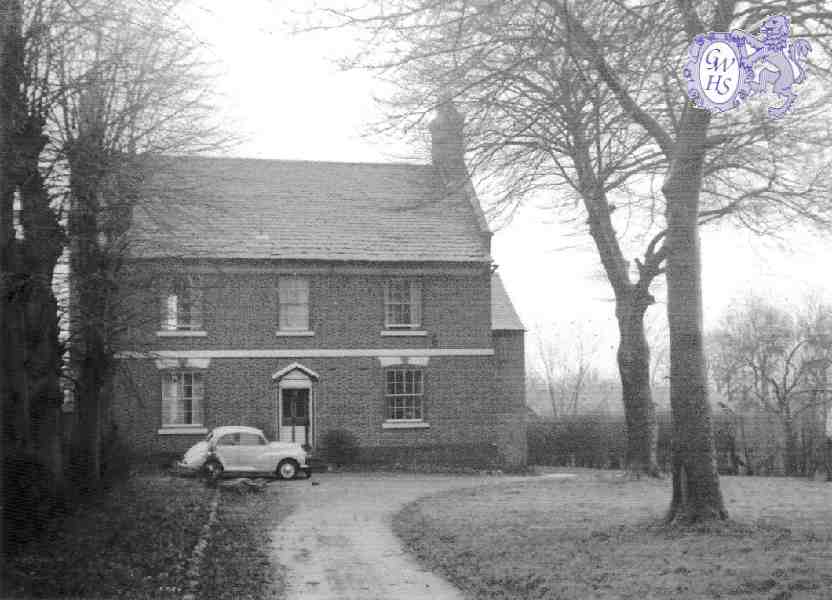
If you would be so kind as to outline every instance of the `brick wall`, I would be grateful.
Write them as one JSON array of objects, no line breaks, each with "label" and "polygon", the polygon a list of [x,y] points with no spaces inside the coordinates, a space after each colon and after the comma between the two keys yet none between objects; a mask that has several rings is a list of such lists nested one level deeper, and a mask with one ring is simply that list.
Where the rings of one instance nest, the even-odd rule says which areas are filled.
[{"label": "brick wall", "polygon": [[[494,371],[493,357],[432,357],[424,368],[424,413],[429,429],[385,429],[385,370],[378,358],[368,357],[297,359],[301,363],[319,374],[321,379],[314,384],[314,425],[317,450],[323,450],[318,443],[329,429],[347,429],[356,436],[363,455],[368,458],[391,456],[390,449],[448,446],[474,449],[495,444],[506,463],[518,464],[517,453],[525,454],[525,449],[506,449],[520,437],[525,440],[513,413],[495,399],[491,383]],[[208,429],[221,425],[247,425],[261,428],[271,440],[276,437],[277,406],[276,401],[277,386],[272,380],[272,373],[297,360],[293,359],[213,359],[205,372],[204,424]],[[121,435],[138,454],[149,456],[183,452],[202,436],[158,434],[161,424],[161,376],[152,359],[122,360],[113,408],[113,418]],[[460,454],[459,463],[471,458]]]},{"label": "brick wall", "polygon": [[[425,452],[404,452],[412,458],[430,456],[445,463],[457,456],[458,462],[485,461],[493,453],[500,462],[515,466],[526,463],[522,332],[494,333],[490,329],[490,272],[482,266],[448,269],[416,265],[376,270],[302,265],[293,270],[310,278],[310,337],[280,337],[276,335],[277,272],[286,272],[287,265],[225,272],[202,265],[198,272],[203,289],[205,338],[158,338],[160,285],[164,279],[148,266],[136,267],[136,287],[128,305],[135,316],[123,349],[143,351],[214,350],[411,349],[495,349],[496,356],[432,356],[424,368],[425,418],[430,428],[390,429],[382,427],[385,417],[385,369],[377,357],[297,358],[213,358],[205,372],[205,427],[237,424],[259,427],[272,440],[276,435],[276,387],[271,374],[297,361],[320,375],[314,387],[316,444],[328,429],[347,429],[357,436],[362,458],[401,461],[402,449],[421,449]],[[125,359],[120,362],[111,415],[131,448],[140,455],[179,454],[199,439],[199,435],[161,434],[161,373],[151,359]],[[410,272],[422,279],[423,309],[422,327],[429,335],[417,337],[383,337],[383,283],[393,273],[400,275]]]},{"label": "brick wall", "polygon": [[293,272],[309,277],[310,286],[310,328],[316,334],[312,337],[277,337],[276,332],[278,301],[276,287],[279,268],[269,272],[219,272],[215,269],[202,267],[199,279],[203,292],[205,338],[157,338],[160,319],[160,287],[164,279],[148,267],[136,270],[135,278],[138,282],[127,302],[134,317],[129,339],[124,342],[124,347],[161,349],[242,348],[386,348],[427,347],[484,348],[490,346],[490,277],[486,267],[469,267],[456,273],[443,273],[434,268],[428,271],[417,266],[396,269],[397,274],[413,273],[422,280],[422,329],[428,332],[427,337],[384,337],[379,334],[384,329],[383,286],[389,275],[354,273],[340,269],[322,273],[321,268],[299,267]]},{"label": "brick wall", "polygon": [[504,455],[505,462],[512,466],[525,466],[527,457],[526,422],[524,344],[524,331],[508,330],[493,331],[494,361],[494,393],[495,403],[503,412],[498,419],[507,426],[501,427],[499,445]]}]

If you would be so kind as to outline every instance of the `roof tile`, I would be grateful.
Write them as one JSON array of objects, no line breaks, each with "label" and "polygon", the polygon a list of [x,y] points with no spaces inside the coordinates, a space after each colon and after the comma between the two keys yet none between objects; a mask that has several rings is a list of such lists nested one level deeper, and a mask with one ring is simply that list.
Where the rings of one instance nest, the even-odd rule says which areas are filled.
[{"label": "roof tile", "polygon": [[499,275],[496,272],[492,276],[491,285],[492,330],[523,330],[525,329],[514,307]]},{"label": "roof tile", "polygon": [[168,158],[148,180],[143,202],[135,210],[132,228],[134,255],[146,258],[166,257],[238,259],[298,259],[360,261],[429,261],[490,262],[488,247],[470,200],[460,193],[449,194],[441,187],[436,170],[431,165],[338,163],[218,158],[175,158]]}]

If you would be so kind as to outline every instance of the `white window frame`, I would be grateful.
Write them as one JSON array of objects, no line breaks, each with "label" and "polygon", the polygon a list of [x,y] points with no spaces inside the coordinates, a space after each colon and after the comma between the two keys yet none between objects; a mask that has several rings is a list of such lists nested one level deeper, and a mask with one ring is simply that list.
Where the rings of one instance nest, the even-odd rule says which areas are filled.
[{"label": "white window frame", "polygon": [[[397,278],[386,281],[384,288],[384,325],[386,330],[416,330],[421,327],[422,315],[422,283],[420,279],[412,278]],[[401,320],[395,316],[396,309],[403,311],[406,306],[409,317],[409,322],[397,322]]]},{"label": "white window frame", "polygon": [[[398,368],[390,368],[385,371],[385,422],[389,424],[402,424],[425,423],[424,370],[410,367]],[[407,373],[413,373],[411,389],[407,389]],[[407,408],[411,408],[413,416],[396,416],[409,412]],[[400,380],[396,381],[396,373],[401,374]],[[391,382],[394,386],[391,393]],[[413,404],[408,407],[408,402]],[[392,374],[394,380],[390,380]]]},{"label": "white window frame", "polygon": [[[161,323],[160,328],[162,332],[203,332],[203,301],[201,289],[192,277],[180,277],[171,282],[166,292],[161,299]],[[187,299],[188,313],[183,313],[183,305]]]},{"label": "white window frame", "polygon": [[[163,429],[175,428],[179,429],[194,428],[202,428],[204,424],[204,392],[205,384],[203,370],[184,369],[178,370],[172,369],[163,371],[161,375],[162,399],[161,424]],[[186,398],[190,399],[191,405],[191,422],[184,422],[185,404]],[[171,378],[178,377],[176,396],[171,398],[169,393]],[[191,377],[190,388],[191,394],[188,398],[185,394],[187,377]],[[182,404],[173,412],[170,408],[170,402],[181,402]],[[174,414],[182,412],[183,419],[171,418]],[[194,382],[198,381],[198,385]]]},{"label": "white window frame", "polygon": [[[277,324],[278,334],[310,334],[310,281],[308,277],[291,275],[293,276],[279,276],[277,285],[278,299],[278,307]],[[286,310],[289,306],[305,308],[304,323],[295,325],[289,324],[283,325],[282,321]],[[294,293],[301,292],[298,297],[290,297]],[[299,287],[291,288],[298,284],[303,284]]]}]

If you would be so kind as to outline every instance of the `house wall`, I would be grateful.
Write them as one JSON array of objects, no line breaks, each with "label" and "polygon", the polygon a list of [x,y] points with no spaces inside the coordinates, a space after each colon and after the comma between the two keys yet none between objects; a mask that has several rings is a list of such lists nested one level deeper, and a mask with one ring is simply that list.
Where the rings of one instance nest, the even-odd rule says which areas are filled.
[{"label": "house wall", "polygon": [[[424,410],[429,429],[385,429],[384,367],[377,357],[246,359],[212,359],[204,374],[204,426],[209,429],[221,425],[247,425],[262,429],[270,439],[275,439],[278,410],[276,400],[277,386],[272,379],[273,373],[296,361],[321,375],[313,387],[315,442],[317,450],[328,429],[347,429],[356,436],[363,460],[370,462],[403,462],[405,453],[413,460],[420,459],[407,449],[445,447],[461,454],[441,462],[475,462],[471,454],[504,462],[523,450],[505,448],[520,434],[525,445],[524,431],[511,431],[518,423],[493,392],[494,359],[490,356],[431,357],[424,368]],[[150,456],[182,453],[201,436],[187,434],[171,435],[158,433],[161,426],[161,390],[160,375],[153,360],[132,359],[121,361],[112,419],[117,425],[119,434],[138,455]]]},{"label": "house wall", "polygon": [[500,429],[500,435],[506,437],[499,439],[498,444],[504,454],[504,462],[513,467],[525,466],[527,457],[526,416],[525,387],[525,371],[524,330],[497,330],[492,333],[494,352],[494,387],[495,401],[502,415],[497,419],[506,425]]},{"label": "house wall", "polygon": [[[383,286],[389,276],[380,269],[327,269],[288,265],[281,268],[252,271],[243,271],[202,268],[198,278],[203,291],[205,337],[158,338],[157,334],[160,318],[160,287],[165,279],[155,274],[151,266],[137,269],[134,276],[138,282],[126,300],[134,323],[125,345],[134,348],[167,349],[256,348],[351,348],[488,347],[490,343],[490,276],[486,266],[469,267],[450,273],[418,267],[391,269],[390,273],[400,275],[412,274],[421,277],[423,302],[422,327],[429,334],[424,337],[384,337]],[[282,273],[308,276],[310,283],[310,327],[315,335],[311,337],[280,337],[276,335],[278,303],[276,288],[278,275]]]},{"label": "house wall", "polygon": [[[317,451],[327,430],[344,428],[358,438],[361,459],[370,462],[455,462],[469,464],[495,462],[517,466],[525,463],[525,437],[522,332],[491,337],[490,272],[483,267],[448,270],[412,266],[422,279],[423,309],[422,327],[428,336],[384,337],[383,284],[389,273],[383,269],[289,268],[284,265],[276,269],[220,270],[216,267],[203,267],[199,275],[204,289],[204,337],[158,337],[160,281],[147,266],[137,269],[135,281],[141,281],[128,301],[135,316],[124,350],[173,352],[208,351],[213,355],[205,372],[204,427],[235,424],[260,427],[271,440],[276,436],[276,388],[271,374],[297,361],[321,376],[314,388]],[[196,441],[201,435],[161,433],[161,374],[152,358],[124,358],[121,362],[112,406],[112,419],[133,451],[140,455],[180,454]],[[384,366],[375,356],[289,356],[294,349],[308,353],[317,349],[341,350],[372,349],[390,350],[395,361],[395,348],[415,353],[424,348],[428,361],[424,368],[425,416],[429,429],[385,429]],[[279,337],[276,333],[277,298],[276,281],[278,272],[305,274],[310,278],[310,337]],[[286,353],[277,358],[221,357],[223,351],[274,351]],[[496,355],[427,356],[448,349],[494,350]],[[399,266],[394,273],[408,273]]]}]

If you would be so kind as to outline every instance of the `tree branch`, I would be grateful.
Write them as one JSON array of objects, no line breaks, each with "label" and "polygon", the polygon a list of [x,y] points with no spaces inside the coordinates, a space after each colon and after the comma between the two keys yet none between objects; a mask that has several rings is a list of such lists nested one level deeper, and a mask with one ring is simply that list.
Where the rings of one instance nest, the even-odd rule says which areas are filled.
[{"label": "tree branch", "polygon": [[645,129],[659,146],[669,161],[672,157],[675,144],[670,136],[664,129],[659,122],[642,109],[630,94],[626,91],[606,60],[595,39],[587,32],[582,23],[572,16],[568,9],[557,0],[548,0],[550,5],[554,10],[562,15],[567,25],[567,29],[576,32],[579,38],[578,44],[570,47],[571,51],[584,51],[602,80],[617,98],[622,108],[630,115],[633,120]]}]

